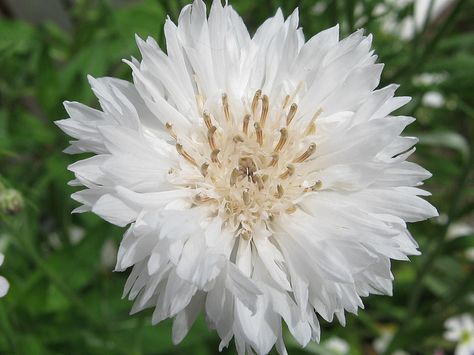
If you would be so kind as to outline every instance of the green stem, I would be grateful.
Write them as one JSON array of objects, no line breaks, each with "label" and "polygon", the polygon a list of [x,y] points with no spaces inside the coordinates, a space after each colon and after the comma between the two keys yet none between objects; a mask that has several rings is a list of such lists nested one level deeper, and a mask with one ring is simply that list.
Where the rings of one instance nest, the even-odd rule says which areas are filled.
[{"label": "green stem", "polygon": [[454,8],[444,22],[440,25],[438,30],[433,37],[427,44],[424,48],[419,56],[400,68],[390,79],[389,82],[397,81],[400,82],[400,77],[408,77],[417,71],[420,72],[422,67],[426,64],[427,60],[430,55],[436,48],[439,42],[445,33],[450,27],[454,22],[455,19],[459,14],[462,7],[466,2],[466,0],[459,0],[454,7]]},{"label": "green stem", "polygon": [[[13,241],[18,243],[22,249],[35,264],[48,278],[58,289],[64,296],[70,300],[70,301],[92,325],[102,332],[107,331],[107,327],[105,323],[94,314],[87,305],[83,303],[81,299],[73,292],[72,292],[68,286],[52,267],[51,268],[39,254],[36,249],[32,244],[27,231],[20,231],[5,218],[2,218],[4,223],[15,235]],[[20,224],[22,226],[26,226],[29,224],[23,219]],[[24,216],[26,217],[26,211]]]},{"label": "green stem", "polygon": [[8,317],[8,314],[5,308],[4,300],[0,300],[0,324],[2,328],[2,333],[6,336],[3,338],[5,338],[7,342],[10,347],[10,352],[8,352],[12,354],[16,354],[18,353],[16,337],[15,333],[11,326],[10,321]]}]

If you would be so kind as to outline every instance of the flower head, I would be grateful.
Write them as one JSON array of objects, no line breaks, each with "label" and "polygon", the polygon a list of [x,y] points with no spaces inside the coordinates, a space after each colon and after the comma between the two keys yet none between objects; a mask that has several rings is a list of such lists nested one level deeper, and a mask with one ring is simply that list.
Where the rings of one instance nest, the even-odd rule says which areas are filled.
[{"label": "flower head", "polygon": [[133,72],[133,83],[111,78],[89,79],[103,110],[99,111],[71,101],[64,104],[71,118],[57,122],[64,131],[76,139],[66,151],[70,153],[91,152],[96,155],[69,166],[77,178],[73,183],[87,187],[72,196],[83,205],[76,212],[90,211],[119,226],[129,226],[119,249],[116,269],[121,271],[133,266],[124,293],[134,300],[133,312],[154,307],[153,323],[173,317],[173,341],[180,342],[200,312],[204,312],[209,323],[222,338],[220,349],[234,339],[239,354],[254,351],[261,354],[269,352],[274,345],[280,353],[286,353],[282,338],[282,318],[301,346],[320,339],[318,315],[331,322],[335,315],[341,323],[345,323],[345,311],[354,312],[363,305],[360,296],[391,293],[390,259],[406,260],[408,255],[419,254],[405,224],[437,215],[435,209],[418,196],[428,194],[416,186],[431,175],[419,166],[404,160],[414,151],[415,138],[398,136],[414,118],[388,115],[410,100],[404,97],[394,97],[395,84],[376,90],[382,69],[371,49],[372,36],[364,36],[361,30],[340,41],[337,26],[320,33],[305,42],[296,11],[285,21],[280,10],[263,24],[251,38],[242,20],[231,7],[214,0],[208,19],[204,2],[197,0],[182,10],[177,26],[167,19],[165,26],[166,54],[153,39],[136,39],[143,59],[127,61]]},{"label": "flower head", "polygon": [[445,326],[447,330],[444,336],[449,341],[457,342],[456,350],[455,351],[455,355],[468,355],[474,353],[474,319],[472,315],[468,314],[463,314],[463,315],[451,318],[446,321]]}]

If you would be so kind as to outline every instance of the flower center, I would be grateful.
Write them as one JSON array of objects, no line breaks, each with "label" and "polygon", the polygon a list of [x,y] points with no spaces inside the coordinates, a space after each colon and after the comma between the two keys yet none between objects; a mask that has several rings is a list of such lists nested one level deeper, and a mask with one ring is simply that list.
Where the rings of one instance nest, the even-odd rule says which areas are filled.
[{"label": "flower center", "polygon": [[[227,94],[223,94],[220,103],[213,112],[202,110],[203,126],[186,138],[176,134],[171,124],[166,125],[169,132],[176,141],[176,149],[184,160],[181,168],[174,172],[187,188],[193,188],[195,192],[193,202],[197,205],[208,204],[215,207],[215,213],[223,218],[226,223],[242,237],[248,239],[257,225],[264,223],[269,230],[272,221],[283,213],[292,213],[296,211],[296,201],[302,194],[316,192],[321,186],[321,182],[312,175],[311,161],[316,149],[316,120],[323,110],[318,109],[309,122],[297,125],[293,121],[298,109],[297,103],[290,104],[292,98],[288,95],[281,101],[271,105],[269,97],[258,90],[249,104],[242,107],[232,107]],[[190,167],[195,174],[191,173]]]}]

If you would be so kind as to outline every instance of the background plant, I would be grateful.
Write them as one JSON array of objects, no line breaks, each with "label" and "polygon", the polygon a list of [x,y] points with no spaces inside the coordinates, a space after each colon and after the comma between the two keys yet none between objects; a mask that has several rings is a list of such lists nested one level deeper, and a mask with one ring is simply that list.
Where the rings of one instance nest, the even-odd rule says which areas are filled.
[{"label": "background plant", "polygon": [[[13,18],[0,18],[0,185],[22,194],[22,209],[0,211],[0,252],[7,255],[1,272],[12,284],[8,295],[0,300],[0,354],[213,354],[219,341],[200,318],[181,345],[171,345],[171,322],[165,322],[156,327],[150,325],[151,312],[128,316],[129,302],[120,298],[126,275],[113,273],[114,255],[123,231],[106,223],[92,214],[69,214],[77,205],[68,197],[75,189],[66,184],[72,177],[65,167],[73,161],[60,151],[67,146],[66,138],[52,122],[66,116],[61,103],[67,98],[98,106],[85,76],[115,76],[131,80],[130,70],[120,59],[139,55],[134,40],[134,32],[143,37],[152,35],[163,45],[162,25],[167,15],[176,20],[180,9],[187,1],[165,0],[144,0],[117,7],[106,1],[76,0],[67,6],[72,25],[68,32],[49,22],[35,25]],[[358,317],[349,317],[347,327],[324,323],[322,345],[312,344],[304,350],[288,340],[290,354],[327,354],[343,350],[329,346],[328,340],[338,338],[348,343],[350,354],[390,353],[401,349],[410,354],[431,354],[437,349],[453,349],[454,344],[443,340],[444,321],[454,315],[474,312],[474,183],[474,54],[473,1],[457,0],[436,14],[434,1],[429,2],[426,19],[410,30],[416,6],[410,1],[385,0],[331,1],[236,0],[231,3],[244,18],[248,26],[254,29],[280,6],[287,16],[299,5],[301,24],[307,37],[340,22],[342,38],[361,26],[374,35],[374,47],[385,66],[381,86],[393,82],[401,84],[398,95],[411,95],[414,100],[399,113],[418,117],[405,134],[420,136],[419,148],[413,157],[434,174],[425,187],[434,194],[430,199],[440,212],[440,218],[410,226],[424,254],[410,263],[394,262],[394,297],[374,296],[365,300],[366,308]]]}]

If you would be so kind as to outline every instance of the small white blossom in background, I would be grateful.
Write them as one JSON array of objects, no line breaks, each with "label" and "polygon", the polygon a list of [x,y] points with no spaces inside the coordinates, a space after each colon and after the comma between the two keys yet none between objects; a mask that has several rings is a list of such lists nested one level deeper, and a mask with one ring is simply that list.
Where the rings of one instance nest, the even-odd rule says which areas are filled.
[{"label": "small white blossom in background", "polygon": [[439,84],[443,82],[448,78],[448,74],[446,73],[421,73],[423,74],[416,75],[413,79],[413,84],[417,85],[418,86],[429,86]]},{"label": "small white blossom in background", "polygon": [[126,61],[133,71],[133,83],[113,78],[88,78],[102,108],[98,111],[76,102],[65,102],[70,118],[56,122],[64,131],[76,139],[66,151],[70,153],[94,152],[94,156],[69,166],[76,178],[71,184],[86,187],[72,196],[82,204],[75,212],[91,211],[117,226],[128,226],[118,251],[116,271],[132,268],[123,293],[135,301],[132,312],[153,308],[152,324],[174,317],[172,338],[180,343],[201,311],[221,339],[220,350],[234,340],[238,354],[252,353],[267,354],[274,345],[280,354],[286,354],[282,333],[282,320],[301,346],[320,339],[319,317],[345,324],[346,312],[356,313],[363,305],[361,298],[373,294],[392,294],[391,259],[404,260],[419,253],[417,244],[407,229],[407,224],[438,215],[436,209],[421,197],[430,195],[419,187],[432,174],[408,160],[417,138],[400,136],[402,132],[415,118],[390,114],[411,99],[395,96],[396,84],[377,89],[383,67],[372,49],[372,36],[360,30],[342,40],[337,25],[305,41],[296,11],[285,20],[280,10],[260,27],[252,38],[235,9],[214,0],[208,17],[204,2],[197,0],[183,9],[176,25],[168,19],[165,24],[166,54],[152,38],[136,39],[143,59]]},{"label": "small white blossom in background", "polygon": [[6,188],[0,181],[0,214],[13,215],[19,213],[23,209],[24,205],[24,201],[22,196],[20,192],[14,189],[10,188]]},{"label": "small white blossom in background", "polygon": [[444,96],[440,93],[435,91],[430,91],[426,93],[425,93],[422,99],[422,102],[424,106],[434,108],[439,108],[445,105],[445,100]]},{"label": "small white blossom in background", "polygon": [[[9,288],[9,283],[4,277],[0,275],[0,298],[5,296],[8,292]],[[3,264],[4,260],[4,256],[1,252],[0,254],[0,266]]]},{"label": "small white blossom in background", "polygon": [[70,243],[73,245],[76,245],[80,243],[85,236],[85,230],[82,228],[78,226],[71,226],[68,231],[69,232],[68,236],[69,236]]},{"label": "small white blossom in background", "polygon": [[455,355],[470,355],[474,354],[474,317],[470,314],[463,314],[463,315],[450,318],[445,323],[445,328],[447,329],[444,335],[445,339],[457,343],[455,350]]},{"label": "small white blossom in background", "polygon": [[350,348],[348,343],[344,340],[338,337],[331,337],[331,338],[324,342],[323,347],[331,352],[331,354],[338,355],[345,355],[349,353]]},{"label": "small white blossom in background", "polygon": [[[396,328],[392,325],[387,325],[389,326],[383,326],[381,329],[379,337],[376,338],[373,343],[373,346],[377,353],[378,354],[383,354],[387,350],[388,346],[394,337]],[[393,352],[393,355],[407,355],[407,354],[404,350],[398,349]]]},{"label": "small white blossom in background", "polygon": [[[449,227],[447,231],[447,239],[453,239],[460,238],[470,236],[474,233],[474,226],[468,223],[464,222],[455,222],[457,223],[452,223]],[[474,260],[474,247],[471,247],[464,250],[465,254],[469,260]]]}]

